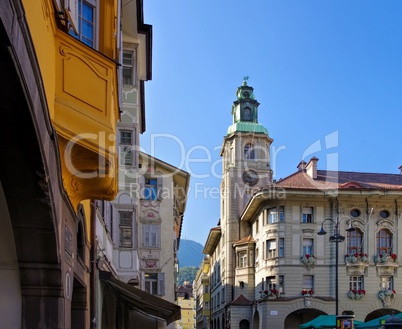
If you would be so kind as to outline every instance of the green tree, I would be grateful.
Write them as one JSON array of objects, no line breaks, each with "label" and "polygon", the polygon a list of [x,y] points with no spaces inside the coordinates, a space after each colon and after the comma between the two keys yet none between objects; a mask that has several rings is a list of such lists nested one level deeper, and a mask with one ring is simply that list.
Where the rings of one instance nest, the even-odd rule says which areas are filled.
[{"label": "green tree", "polygon": [[188,281],[192,285],[198,271],[198,267],[193,266],[189,266],[187,267],[183,267],[179,269],[178,282],[178,286],[183,285],[184,281]]}]

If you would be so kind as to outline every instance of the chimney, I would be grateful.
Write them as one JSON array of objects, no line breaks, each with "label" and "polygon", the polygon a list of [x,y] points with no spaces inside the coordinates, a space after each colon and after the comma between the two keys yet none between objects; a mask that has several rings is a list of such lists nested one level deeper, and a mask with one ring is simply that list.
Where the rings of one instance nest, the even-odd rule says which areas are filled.
[{"label": "chimney", "polygon": [[312,157],[308,163],[307,163],[306,167],[306,171],[309,176],[314,179],[317,179],[317,163],[319,159],[315,157]]},{"label": "chimney", "polygon": [[306,170],[305,171],[306,167],[306,163],[303,159],[298,165],[297,168],[299,172],[305,172]]}]

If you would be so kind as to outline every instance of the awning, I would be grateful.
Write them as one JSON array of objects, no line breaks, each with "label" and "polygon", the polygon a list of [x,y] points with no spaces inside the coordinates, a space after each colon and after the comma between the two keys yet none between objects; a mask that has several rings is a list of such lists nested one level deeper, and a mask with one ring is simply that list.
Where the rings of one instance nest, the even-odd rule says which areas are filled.
[{"label": "awning", "polygon": [[108,285],[119,295],[130,309],[137,310],[145,314],[164,319],[168,324],[177,320],[181,319],[181,308],[177,305],[127,284],[113,277],[110,272],[99,271],[100,273],[100,279],[104,281]]},{"label": "awning", "polygon": [[[319,329],[320,328],[336,328],[336,316],[334,315],[319,315],[314,319],[306,323],[299,325],[299,329],[315,328]],[[361,321],[354,320],[354,322],[355,326],[362,323]]]}]

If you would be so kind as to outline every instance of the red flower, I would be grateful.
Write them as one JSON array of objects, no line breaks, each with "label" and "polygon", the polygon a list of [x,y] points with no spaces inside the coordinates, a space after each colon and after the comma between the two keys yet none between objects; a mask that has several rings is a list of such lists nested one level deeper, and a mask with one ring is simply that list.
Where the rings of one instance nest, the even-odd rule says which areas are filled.
[{"label": "red flower", "polygon": [[311,255],[307,254],[305,256],[308,260],[310,256]]},{"label": "red flower", "polygon": [[397,255],[396,254],[392,254],[391,257],[394,261],[397,257]]},{"label": "red flower", "polygon": [[396,292],[393,288],[392,292],[395,294],[396,294]]}]

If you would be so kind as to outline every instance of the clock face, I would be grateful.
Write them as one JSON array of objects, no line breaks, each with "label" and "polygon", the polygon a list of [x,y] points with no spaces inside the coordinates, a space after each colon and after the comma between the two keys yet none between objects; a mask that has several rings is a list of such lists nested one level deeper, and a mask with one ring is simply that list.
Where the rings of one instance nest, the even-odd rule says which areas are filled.
[{"label": "clock face", "polygon": [[257,184],[258,180],[259,180],[257,172],[253,170],[249,170],[244,172],[243,171],[242,177],[243,181],[247,184],[251,186]]}]

